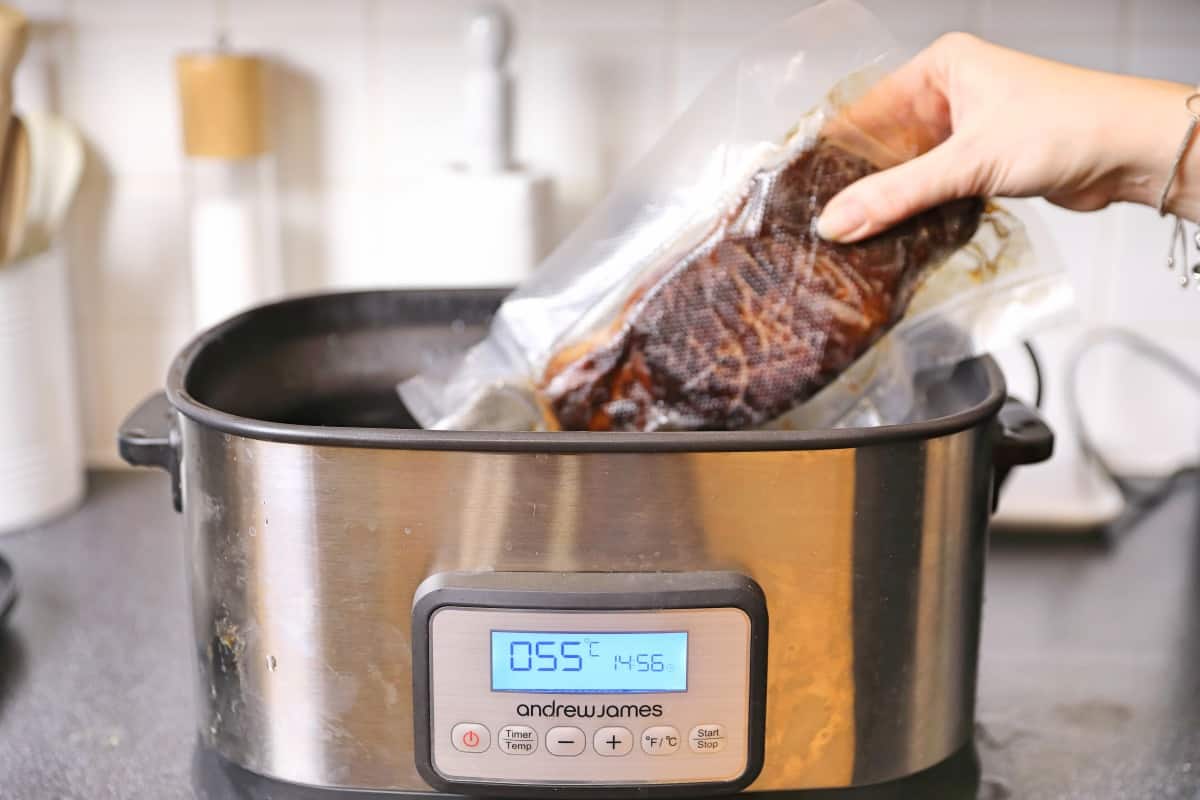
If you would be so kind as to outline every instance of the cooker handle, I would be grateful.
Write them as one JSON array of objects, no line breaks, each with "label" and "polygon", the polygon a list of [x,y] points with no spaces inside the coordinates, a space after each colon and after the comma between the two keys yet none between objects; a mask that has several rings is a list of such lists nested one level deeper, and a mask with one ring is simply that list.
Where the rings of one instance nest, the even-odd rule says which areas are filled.
[{"label": "cooker handle", "polygon": [[145,399],[121,424],[118,434],[118,447],[121,457],[128,463],[135,466],[158,467],[167,472],[171,479],[173,504],[176,511],[182,511],[180,472],[180,437],[175,413],[165,393],[160,391]]},{"label": "cooker handle", "polygon": [[1041,462],[1050,458],[1054,448],[1054,433],[1037,411],[1016,398],[1008,397],[996,417],[993,447],[994,481],[993,504],[997,502],[1001,487],[1013,467]]}]

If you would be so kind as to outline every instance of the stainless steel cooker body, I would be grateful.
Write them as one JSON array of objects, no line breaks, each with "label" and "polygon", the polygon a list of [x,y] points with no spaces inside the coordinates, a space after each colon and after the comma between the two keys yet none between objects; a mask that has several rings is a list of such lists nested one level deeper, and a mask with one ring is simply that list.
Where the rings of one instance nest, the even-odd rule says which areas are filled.
[{"label": "stainless steel cooker body", "polygon": [[411,615],[414,591],[428,576],[443,572],[657,572],[725,570],[748,575],[763,588],[769,616],[765,758],[753,792],[861,785],[907,776],[945,759],[968,741],[972,730],[985,542],[997,462],[1001,468],[1048,455],[1048,432],[1004,403],[1002,376],[990,359],[964,365],[941,388],[954,414],[888,431],[619,436],[441,433],[396,428],[381,404],[396,375],[418,369],[424,353],[477,337],[497,293],[340,294],[259,309],[196,340],[173,366],[166,396],[149,399],[122,428],[122,453],[134,463],[153,463],[173,473],[186,523],[203,739],[231,761],[267,776],[310,785],[430,792],[414,763]]}]

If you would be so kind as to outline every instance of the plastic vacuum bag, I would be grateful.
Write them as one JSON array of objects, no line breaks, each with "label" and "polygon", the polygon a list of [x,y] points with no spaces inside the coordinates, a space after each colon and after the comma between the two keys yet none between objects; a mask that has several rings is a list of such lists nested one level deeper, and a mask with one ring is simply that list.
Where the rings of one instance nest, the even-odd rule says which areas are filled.
[{"label": "plastic vacuum bag", "polygon": [[918,155],[925,146],[897,119],[894,131],[857,125],[853,104],[899,61],[895,43],[877,20],[854,1],[832,0],[807,10],[750,43],[595,211],[502,306],[486,338],[469,351],[401,384],[400,393],[412,414],[426,428],[483,430],[682,430],[760,427],[802,428],[890,424],[917,417],[915,376],[1017,341],[1070,305],[1070,287],[1051,247],[1040,242],[1035,261],[1027,224],[994,203],[971,198],[935,208],[865,243],[842,246],[821,241],[814,229],[819,210],[839,189],[863,175]]}]

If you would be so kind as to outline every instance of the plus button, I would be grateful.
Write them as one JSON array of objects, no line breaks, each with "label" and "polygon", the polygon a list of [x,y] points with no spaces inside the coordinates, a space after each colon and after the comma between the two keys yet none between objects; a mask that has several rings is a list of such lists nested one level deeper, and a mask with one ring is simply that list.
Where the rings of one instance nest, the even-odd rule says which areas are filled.
[{"label": "plus button", "polygon": [[610,726],[598,729],[593,736],[593,747],[596,753],[603,756],[627,756],[633,748],[633,735],[629,729],[618,726]]}]

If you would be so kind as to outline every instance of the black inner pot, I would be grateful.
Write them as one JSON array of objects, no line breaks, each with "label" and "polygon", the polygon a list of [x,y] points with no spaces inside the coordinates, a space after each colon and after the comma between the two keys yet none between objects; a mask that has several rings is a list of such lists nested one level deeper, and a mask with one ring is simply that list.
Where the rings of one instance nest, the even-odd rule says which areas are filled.
[{"label": "black inner pot", "polygon": [[504,291],[367,292],[307,297],[257,309],[227,322],[202,337],[189,349],[195,354],[183,380],[187,392],[197,401],[220,411],[257,420],[294,425],[410,429],[420,427],[397,396],[396,383],[423,370],[440,357],[454,353],[482,338],[494,311],[504,296]]},{"label": "black inner pot", "polygon": [[[431,290],[427,291],[376,291],[313,295],[253,309],[202,334],[181,353],[172,368],[167,387],[173,403],[186,414],[228,431],[284,440],[333,442],[352,435],[358,447],[420,427],[397,396],[396,383],[424,370],[482,338],[495,311],[505,294],[504,290]],[[947,372],[923,376],[918,382],[921,413],[904,424],[871,429],[785,433],[760,431],[671,434],[477,434],[483,446],[522,449],[576,447],[673,449],[744,449],[853,446],[879,440],[945,434],[977,423],[997,410],[1005,394],[1003,376],[990,358],[966,362]],[[393,442],[392,446],[470,446],[462,433],[412,432]]]}]

